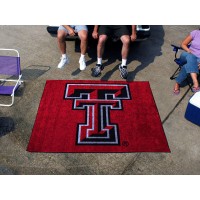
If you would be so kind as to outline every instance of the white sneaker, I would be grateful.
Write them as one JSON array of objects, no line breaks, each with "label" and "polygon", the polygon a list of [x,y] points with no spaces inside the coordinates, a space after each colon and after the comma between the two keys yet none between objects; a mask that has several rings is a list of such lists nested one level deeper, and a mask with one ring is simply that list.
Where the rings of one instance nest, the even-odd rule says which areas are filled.
[{"label": "white sneaker", "polygon": [[64,67],[65,65],[69,64],[69,60],[68,57],[64,58],[61,57],[61,60],[57,67],[60,69]]},{"label": "white sneaker", "polygon": [[86,64],[85,59],[79,59],[80,69],[81,70],[85,70],[86,68]]}]

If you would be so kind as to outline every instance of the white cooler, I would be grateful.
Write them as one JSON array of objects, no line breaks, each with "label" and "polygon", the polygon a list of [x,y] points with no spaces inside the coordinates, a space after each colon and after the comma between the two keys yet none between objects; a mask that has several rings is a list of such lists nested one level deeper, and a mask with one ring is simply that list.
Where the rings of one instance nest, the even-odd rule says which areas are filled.
[{"label": "white cooler", "polygon": [[189,101],[185,114],[185,118],[195,124],[199,126],[200,126],[200,92],[198,92],[194,94]]}]

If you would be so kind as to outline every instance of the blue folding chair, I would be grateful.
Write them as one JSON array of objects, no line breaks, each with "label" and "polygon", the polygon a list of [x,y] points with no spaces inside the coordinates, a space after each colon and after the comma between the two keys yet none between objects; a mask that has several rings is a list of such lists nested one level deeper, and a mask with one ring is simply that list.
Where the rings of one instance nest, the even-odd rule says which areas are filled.
[{"label": "blue folding chair", "polygon": [[[181,60],[178,56],[178,52],[181,50],[183,50],[182,47],[178,46],[172,44],[171,46],[173,47],[173,51],[175,52],[175,56],[174,61],[178,66],[178,67],[175,71],[171,76],[170,79],[173,80],[177,77],[183,65],[187,63],[181,61]],[[191,90],[192,90],[192,85],[190,77],[188,76],[186,80],[187,83]]]},{"label": "blue folding chair", "polygon": [[[11,103],[0,103],[0,106],[12,106],[14,102],[14,98],[16,90],[17,90],[23,81],[21,79],[22,76],[20,66],[20,56],[18,51],[14,49],[4,49],[0,48],[0,92],[0,96],[11,96]],[[6,55],[6,54],[13,53],[17,55],[15,56]]]}]

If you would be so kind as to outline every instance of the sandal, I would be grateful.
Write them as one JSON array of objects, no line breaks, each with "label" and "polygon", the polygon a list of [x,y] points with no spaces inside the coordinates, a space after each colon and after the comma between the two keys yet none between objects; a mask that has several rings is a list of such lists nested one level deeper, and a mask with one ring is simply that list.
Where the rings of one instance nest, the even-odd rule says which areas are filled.
[{"label": "sandal", "polygon": [[173,91],[174,95],[179,95],[180,93],[180,89],[174,89]]},{"label": "sandal", "polygon": [[195,93],[200,91],[200,87],[192,87],[192,92]]}]

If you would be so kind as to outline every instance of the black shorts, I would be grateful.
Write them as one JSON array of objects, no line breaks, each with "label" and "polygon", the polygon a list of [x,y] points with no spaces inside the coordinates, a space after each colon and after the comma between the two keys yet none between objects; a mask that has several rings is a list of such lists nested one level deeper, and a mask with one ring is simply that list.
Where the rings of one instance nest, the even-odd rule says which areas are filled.
[{"label": "black shorts", "polygon": [[101,35],[107,35],[109,37],[121,38],[121,36],[126,35],[130,35],[130,32],[127,25],[100,25],[99,27],[98,34]]}]

